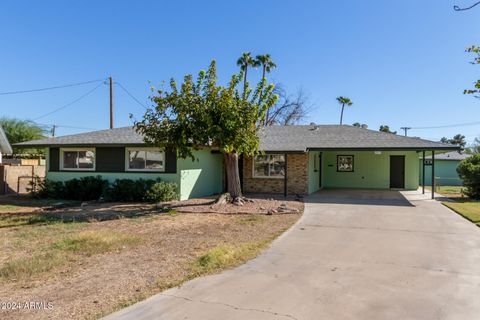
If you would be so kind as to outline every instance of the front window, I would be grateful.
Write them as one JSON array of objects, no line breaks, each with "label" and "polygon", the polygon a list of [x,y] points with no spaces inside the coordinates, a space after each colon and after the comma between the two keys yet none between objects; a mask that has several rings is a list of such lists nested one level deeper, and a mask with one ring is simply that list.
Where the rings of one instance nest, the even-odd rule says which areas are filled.
[{"label": "front window", "polygon": [[253,169],[253,177],[270,178],[283,178],[285,174],[285,156],[276,154],[269,154],[267,155],[259,155],[254,158]]},{"label": "front window", "polygon": [[62,149],[61,166],[61,170],[95,170],[95,149]]},{"label": "front window", "polygon": [[128,171],[165,171],[165,154],[164,152],[154,148],[128,148],[126,152],[127,153],[126,158],[127,160],[126,167]]}]

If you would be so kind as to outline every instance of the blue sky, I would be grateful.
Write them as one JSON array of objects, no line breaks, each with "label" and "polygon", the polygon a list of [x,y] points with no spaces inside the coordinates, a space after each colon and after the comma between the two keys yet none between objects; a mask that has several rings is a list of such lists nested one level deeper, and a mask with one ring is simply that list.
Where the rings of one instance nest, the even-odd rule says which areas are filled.
[{"label": "blue sky", "polygon": [[[217,59],[220,79],[224,81],[237,70],[235,61],[244,50],[255,54],[270,53],[279,67],[270,75],[271,80],[282,83],[291,94],[301,87],[308,93],[312,107],[307,122],[338,123],[340,109],[335,100],[338,95],[349,96],[355,104],[345,111],[345,123],[362,122],[374,130],[384,123],[396,130],[403,126],[424,127],[448,125],[480,121],[480,100],[462,94],[480,75],[480,67],[467,63],[473,57],[464,52],[465,47],[474,44],[480,45],[480,7],[464,12],[453,12],[453,5],[469,5],[474,0],[330,1],[278,1],[51,1],[33,2],[19,1],[3,2],[0,6],[0,32],[2,43],[0,54],[0,92],[39,88],[104,78],[110,75],[143,103],[147,104],[150,85],[157,86],[171,77],[179,78],[206,68],[212,59]],[[97,83],[71,88],[17,95],[0,95],[0,115],[24,119],[33,119],[72,101],[94,88]],[[108,87],[103,85],[79,102],[37,121],[41,123],[96,129],[108,128]],[[114,94],[116,126],[130,125],[129,113],[141,118],[144,109],[117,86]],[[480,132],[480,125],[449,128],[413,130],[409,134],[437,140],[444,136],[450,137],[457,133],[464,133],[470,143]],[[85,131],[61,126],[56,133],[62,135]]]}]

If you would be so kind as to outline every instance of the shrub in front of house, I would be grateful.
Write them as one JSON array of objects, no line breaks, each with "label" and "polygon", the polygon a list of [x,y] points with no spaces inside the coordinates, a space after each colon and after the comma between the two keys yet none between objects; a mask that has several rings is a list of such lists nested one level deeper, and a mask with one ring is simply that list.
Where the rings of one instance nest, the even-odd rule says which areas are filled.
[{"label": "shrub in front of house", "polygon": [[466,189],[465,194],[473,199],[480,199],[480,154],[476,154],[461,161],[457,168],[457,171],[460,177],[463,181],[463,183]]},{"label": "shrub in front of house", "polygon": [[108,181],[101,178],[101,176],[97,176],[95,177],[83,177],[79,179],[74,179],[63,182],[59,181],[54,181],[46,179],[42,181],[40,179],[36,179],[31,189],[31,193],[33,197],[38,198],[63,199],[68,200],[78,200],[82,201],[97,200],[101,198],[105,194],[108,189],[109,185]]},{"label": "shrub in front of house", "polygon": [[132,202],[138,202],[145,201],[145,197],[147,192],[155,183],[160,182],[160,179],[154,180],[150,180],[140,179],[136,180],[124,179],[116,179],[111,186],[108,191],[106,195],[106,200],[109,201]]},{"label": "shrub in front of house", "polygon": [[64,182],[47,180],[36,179],[31,189],[32,196],[36,198],[43,198],[73,200],[87,201],[92,200],[98,200],[103,198],[107,201],[115,202],[140,202],[144,201],[153,202],[160,202],[178,199],[178,186],[174,183],[163,182],[159,179],[155,180],[137,179],[139,180],[121,179],[117,179],[111,184],[100,176],[92,176],[68,180]]},{"label": "shrub in front of house", "polygon": [[97,200],[104,196],[109,186],[109,182],[105,180],[100,176],[87,176],[79,179],[75,179],[69,180],[64,182],[64,193],[66,199],[86,201],[93,200]]},{"label": "shrub in front of house", "polygon": [[160,202],[164,202],[168,201],[177,200],[179,196],[178,192],[178,188],[177,184],[161,181],[152,185],[149,190],[147,190],[145,198],[146,201],[157,203]]},{"label": "shrub in front of house", "polygon": [[63,182],[58,181],[44,180],[41,179],[37,176],[31,184],[30,191],[34,198],[43,199],[61,199],[65,197],[64,192],[64,186]]}]

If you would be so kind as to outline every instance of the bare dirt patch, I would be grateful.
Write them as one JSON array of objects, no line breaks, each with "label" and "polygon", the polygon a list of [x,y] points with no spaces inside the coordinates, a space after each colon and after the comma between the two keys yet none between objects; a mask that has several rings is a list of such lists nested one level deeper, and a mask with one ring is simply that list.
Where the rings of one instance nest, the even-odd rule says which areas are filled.
[{"label": "bare dirt patch", "polygon": [[233,214],[274,214],[295,213],[303,211],[304,204],[301,199],[294,197],[283,198],[276,195],[263,195],[262,197],[255,195],[248,195],[245,202],[241,205],[237,205],[233,203],[219,204],[215,204],[215,198],[201,198],[184,201],[172,202],[168,204],[178,212],[199,213],[210,213]]},{"label": "bare dirt patch", "polygon": [[[148,205],[103,204],[79,207],[55,209],[46,213],[61,216],[91,217],[83,220],[48,220],[37,223],[0,228],[0,301],[31,302],[51,302],[54,308],[46,310],[20,310],[12,311],[0,310],[1,319],[92,319],[106,314],[199,275],[214,272],[237,265],[255,256],[273,239],[297,221],[301,214],[283,214],[265,215],[266,210],[255,214],[183,213],[174,212],[160,213]],[[287,205],[303,210],[303,203],[291,200]],[[252,204],[263,207],[266,203],[259,201]],[[283,203],[275,199],[280,203],[269,204],[272,208]],[[23,267],[21,272],[15,267],[15,263]],[[39,215],[45,214],[44,210],[34,211]],[[101,221],[101,217],[116,217]],[[24,214],[33,215],[31,211]]]}]

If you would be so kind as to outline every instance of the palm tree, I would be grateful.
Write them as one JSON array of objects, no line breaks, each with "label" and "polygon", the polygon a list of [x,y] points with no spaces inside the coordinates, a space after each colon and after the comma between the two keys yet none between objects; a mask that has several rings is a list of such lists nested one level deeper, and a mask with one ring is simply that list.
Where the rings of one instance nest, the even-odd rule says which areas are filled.
[{"label": "palm tree", "polygon": [[271,70],[276,68],[276,64],[272,61],[270,54],[267,54],[263,55],[257,55],[256,58],[254,66],[256,67],[261,66],[262,68],[262,79],[264,79],[266,74],[271,72]]},{"label": "palm tree", "polygon": [[244,71],[244,90],[246,87],[247,77],[248,67],[250,66],[254,66],[255,64],[255,59],[252,57],[250,52],[244,52],[241,57],[237,60],[237,65],[240,66],[241,70]]},{"label": "palm tree", "polygon": [[[255,68],[261,66],[262,68],[262,80],[265,79],[266,73],[270,73],[272,69],[276,68],[276,64],[272,61],[270,54],[267,54],[263,55],[257,55],[254,64]],[[264,124],[266,125],[268,123],[269,119],[269,114],[270,109],[267,109],[265,120]]]},{"label": "palm tree", "polygon": [[340,121],[340,125],[342,125],[343,121],[343,114],[345,105],[349,106],[353,105],[353,102],[347,97],[340,96],[335,99],[342,105]]}]

